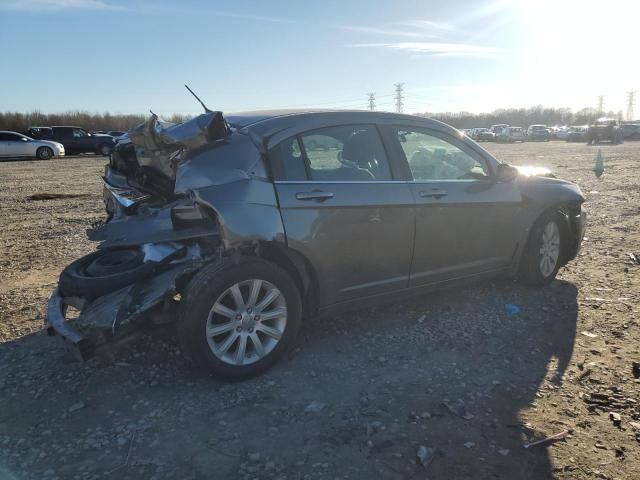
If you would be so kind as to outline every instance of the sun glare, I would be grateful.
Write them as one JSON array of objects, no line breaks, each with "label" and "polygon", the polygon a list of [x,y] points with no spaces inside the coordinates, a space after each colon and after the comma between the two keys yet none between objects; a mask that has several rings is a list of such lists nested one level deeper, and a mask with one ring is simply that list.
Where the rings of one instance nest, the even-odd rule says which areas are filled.
[{"label": "sun glare", "polygon": [[640,16],[640,3],[636,0],[610,0],[606,2],[588,2],[576,0],[538,0],[518,2],[517,15],[522,15],[527,28],[527,46],[522,59],[521,80],[527,89],[531,89],[542,102],[575,107],[593,105],[598,94],[608,96],[608,108],[616,109],[621,108],[626,90],[634,90],[640,78],[640,64],[636,61],[634,53],[637,40],[637,27]]}]

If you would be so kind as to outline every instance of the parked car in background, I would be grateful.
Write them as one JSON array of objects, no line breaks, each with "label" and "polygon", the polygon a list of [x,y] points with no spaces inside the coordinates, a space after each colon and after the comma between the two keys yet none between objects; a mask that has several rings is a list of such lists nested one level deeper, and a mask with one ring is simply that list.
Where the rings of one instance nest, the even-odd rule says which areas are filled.
[{"label": "parked car in background", "polygon": [[530,141],[549,141],[550,137],[550,132],[546,125],[530,125],[527,130],[526,135]]},{"label": "parked car in background", "polygon": [[56,156],[65,156],[65,146],[55,141],[45,140],[38,140],[17,132],[9,131],[0,131],[0,157],[7,158],[37,158],[41,160],[46,160],[51,159]]},{"label": "parked car in background", "polygon": [[[192,358],[216,374],[233,379],[245,378],[266,371],[292,346],[304,318],[323,312],[360,307],[474,279],[513,276],[532,286],[549,285],[561,267],[577,256],[584,233],[583,196],[577,185],[555,178],[547,169],[520,169],[501,162],[457,130],[434,120],[399,114],[345,111],[308,112],[268,111],[222,116],[222,112],[208,112],[182,124],[181,128],[158,124],[156,115],[129,133],[129,142],[118,142],[103,176],[107,221],[89,232],[90,239],[101,242],[97,251],[73,262],[63,271],[46,313],[48,333],[61,336],[80,357],[90,355],[97,343],[116,340],[153,324],[153,318],[173,322],[182,345]],[[80,315],[67,320],[65,304],[80,309]]]},{"label": "parked car in background", "polygon": [[582,126],[569,126],[568,129],[567,135],[565,139],[566,142],[582,142],[586,141],[587,137],[588,125]]},{"label": "parked car in background", "polygon": [[470,138],[473,138],[474,129],[463,129],[462,132],[465,135]]},{"label": "parked car in background", "polygon": [[94,153],[99,155],[108,156],[111,152],[115,144],[114,140],[111,136],[98,134],[93,134],[82,128],[70,126],[55,126],[51,127],[30,127],[29,131],[37,134],[37,138],[51,140],[63,144],[67,155],[83,153]]},{"label": "parked car in background", "polygon": [[509,126],[506,124],[495,124],[497,125],[493,125],[490,127],[490,131],[495,134],[494,135],[498,136],[506,126],[507,127]]},{"label": "parked car in background", "polygon": [[640,139],[640,124],[623,124],[622,127],[622,133],[623,139],[632,139],[636,140]]},{"label": "parked car in background", "polygon": [[554,131],[553,138],[557,140],[565,140],[568,134],[568,127],[566,126],[556,126]]},{"label": "parked car in background", "polygon": [[606,118],[600,118],[590,125],[587,132],[587,144],[596,143],[603,141],[608,141],[614,144],[618,144],[623,142],[623,138],[622,129],[616,119]]},{"label": "parked car in background", "polygon": [[525,133],[522,127],[511,126],[507,126],[502,128],[499,134],[497,134],[496,141],[498,142],[505,143],[524,142],[526,139]]},{"label": "parked car in background", "polygon": [[474,135],[473,139],[479,142],[485,142],[489,141],[491,142],[495,141],[495,134],[487,128],[475,128],[474,131]]},{"label": "parked car in background", "polygon": [[126,132],[124,131],[113,131],[115,130],[109,131],[104,131],[100,130],[102,131],[97,131],[93,132],[94,134],[103,135],[107,135],[115,138],[126,134]]}]

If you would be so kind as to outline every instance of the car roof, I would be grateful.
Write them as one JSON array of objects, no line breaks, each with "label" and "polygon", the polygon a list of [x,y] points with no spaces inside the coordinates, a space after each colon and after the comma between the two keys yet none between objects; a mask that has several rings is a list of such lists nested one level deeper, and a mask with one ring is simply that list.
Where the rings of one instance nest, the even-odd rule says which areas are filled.
[{"label": "car roof", "polygon": [[280,109],[276,110],[263,110],[239,112],[225,114],[225,118],[233,126],[241,128],[250,126],[267,121],[287,119],[292,123],[304,117],[313,117],[334,118],[339,121],[345,119],[345,117],[359,117],[363,119],[369,118],[369,121],[382,118],[412,119],[429,120],[436,123],[441,123],[434,120],[412,115],[389,112],[362,110],[339,110],[317,109]]},{"label": "car roof", "polygon": [[433,128],[451,133],[458,131],[454,128],[434,119],[412,115],[379,111],[357,110],[319,110],[308,109],[304,110],[272,110],[243,112],[226,114],[225,117],[231,126],[240,130],[250,131],[261,137],[270,137],[275,134],[287,131],[290,135],[315,129],[338,125],[355,124],[382,123],[391,124],[399,122]]},{"label": "car roof", "polygon": [[313,130],[343,125],[371,124],[380,125],[400,125],[409,127],[426,128],[456,137],[483,156],[495,160],[491,154],[456,129],[449,125],[434,119],[413,115],[379,111],[357,110],[308,110],[273,110],[232,113],[225,115],[226,120],[241,133],[248,133],[260,141],[264,147],[268,149],[289,137]]}]

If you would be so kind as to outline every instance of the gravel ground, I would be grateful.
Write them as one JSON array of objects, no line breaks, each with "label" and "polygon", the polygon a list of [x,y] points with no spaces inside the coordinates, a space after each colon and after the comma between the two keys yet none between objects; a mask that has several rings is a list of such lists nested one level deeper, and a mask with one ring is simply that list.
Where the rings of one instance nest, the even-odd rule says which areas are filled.
[{"label": "gravel ground", "polygon": [[[43,162],[5,162],[0,165],[0,363],[0,479],[278,479],[422,479],[426,478],[519,479],[635,479],[640,477],[640,380],[634,378],[632,363],[640,361],[638,304],[640,269],[626,254],[639,252],[640,189],[636,173],[640,143],[601,147],[607,172],[597,181],[592,171],[597,148],[559,142],[487,146],[495,155],[511,163],[550,166],[559,176],[578,182],[588,197],[589,218],[584,249],[548,289],[527,289],[506,281],[448,291],[385,307],[307,321],[296,348],[266,376],[230,385],[196,372],[181,353],[170,331],[157,331],[84,364],[67,362],[61,345],[41,331],[47,298],[63,266],[93,249],[83,231],[102,216],[100,176],[105,159],[87,156]],[[525,449],[523,444],[568,430],[565,439]],[[521,312],[510,315],[503,305],[516,304]]]}]

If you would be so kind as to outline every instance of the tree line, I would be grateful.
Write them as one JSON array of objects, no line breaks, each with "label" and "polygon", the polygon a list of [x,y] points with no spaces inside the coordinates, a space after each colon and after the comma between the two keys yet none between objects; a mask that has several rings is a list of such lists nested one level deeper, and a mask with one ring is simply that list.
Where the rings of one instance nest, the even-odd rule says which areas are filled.
[{"label": "tree line", "polygon": [[[126,114],[92,113],[84,111],[75,111],[45,114],[38,111],[24,113],[20,112],[0,112],[0,130],[6,130],[22,132],[26,131],[29,127],[63,125],[80,127],[92,131],[126,130],[142,123],[149,118],[149,115],[137,114]],[[192,117],[180,114],[174,114],[162,119],[170,122],[179,123]]]},{"label": "tree line", "polygon": [[585,108],[575,112],[567,108],[546,108],[540,105],[528,108],[499,109],[489,113],[450,112],[438,113],[422,113],[417,115],[437,119],[456,128],[488,127],[497,124],[506,124],[514,126],[528,127],[529,125],[542,124],[549,126],[560,125],[586,125],[603,116],[615,118],[623,120],[622,112],[598,112],[597,109]]},{"label": "tree line", "polygon": [[[417,115],[436,119],[458,128],[488,127],[495,124],[506,124],[525,127],[534,124],[557,125],[582,125],[587,124],[599,117],[605,116],[622,119],[622,112],[599,112],[595,109],[587,108],[575,112],[567,108],[546,108],[541,105],[527,108],[499,109],[489,113],[450,112],[428,113],[418,113]],[[75,111],[47,114],[36,111],[24,113],[18,112],[0,112],[0,130],[7,130],[23,132],[32,126],[68,125],[81,127],[91,131],[102,130],[126,130],[143,122],[147,119],[149,115],[137,114],[124,114],[94,113],[83,111]],[[191,116],[179,114],[173,114],[162,119],[170,122],[179,123],[191,118]]]}]

